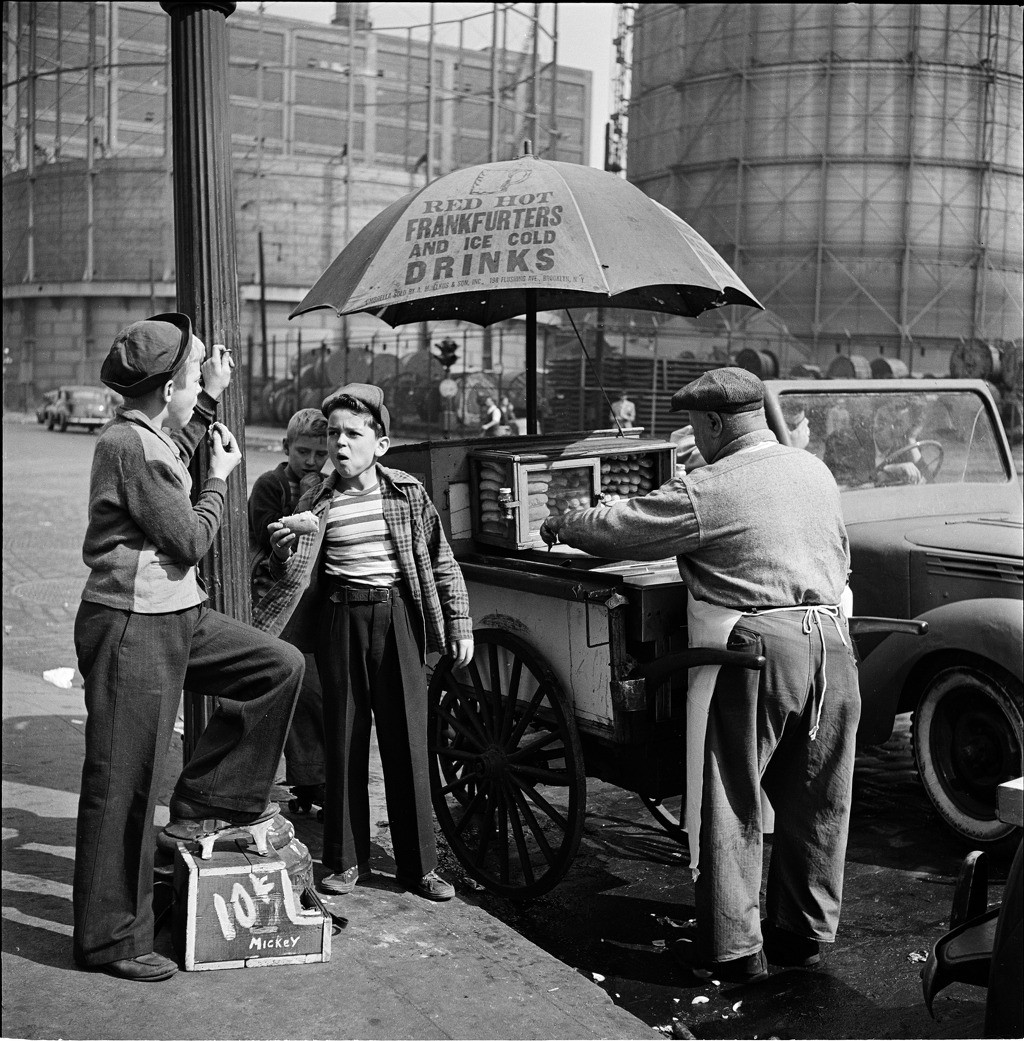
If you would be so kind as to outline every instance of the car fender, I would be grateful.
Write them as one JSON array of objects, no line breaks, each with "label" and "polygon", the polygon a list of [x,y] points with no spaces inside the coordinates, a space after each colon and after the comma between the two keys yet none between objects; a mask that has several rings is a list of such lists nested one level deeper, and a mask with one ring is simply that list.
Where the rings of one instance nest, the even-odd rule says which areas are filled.
[{"label": "car fender", "polygon": [[928,623],[928,632],[922,636],[895,634],[887,637],[860,661],[859,682],[863,709],[857,743],[870,744],[884,741],[891,735],[895,713],[912,709],[913,705],[903,700],[904,690],[913,691],[913,680],[927,660],[939,655],[959,652],[991,660],[1024,684],[1024,660],[1020,651],[1024,641],[1024,605],[1021,600],[1008,598],[984,598],[942,605],[919,615],[917,619]]}]

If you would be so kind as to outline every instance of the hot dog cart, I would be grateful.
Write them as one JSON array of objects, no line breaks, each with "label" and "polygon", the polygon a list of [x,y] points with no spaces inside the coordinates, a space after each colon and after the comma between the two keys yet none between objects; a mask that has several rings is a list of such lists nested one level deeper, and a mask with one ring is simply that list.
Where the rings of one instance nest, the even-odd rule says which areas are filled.
[{"label": "hot dog cart", "polygon": [[685,589],[673,560],[650,563],[598,559],[560,545],[548,551],[537,532],[548,513],[596,504],[601,496],[643,495],[675,474],[675,446],[670,442],[642,438],[640,429],[573,434],[448,441],[391,448],[385,461],[420,478],[435,504],[468,584],[476,647],[471,666],[455,671],[444,657],[434,666],[430,687],[429,738],[434,809],[449,844],[469,875],[492,891],[514,898],[535,897],[561,880],[576,853],[582,833],[588,775],[636,792],[669,834],[684,841],[679,812],[684,776],[686,667],[709,662],[760,668],[764,660],[735,652],[687,650]]}]

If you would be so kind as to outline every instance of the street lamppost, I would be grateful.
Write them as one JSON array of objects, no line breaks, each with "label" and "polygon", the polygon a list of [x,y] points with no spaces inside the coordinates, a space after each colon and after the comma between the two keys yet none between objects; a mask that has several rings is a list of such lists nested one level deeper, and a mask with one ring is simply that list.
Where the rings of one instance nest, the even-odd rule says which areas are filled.
[{"label": "street lamppost", "polygon": [[[228,93],[228,45],[226,19],[237,7],[233,2],[161,0],[161,6],[171,17],[171,82],[173,98],[174,201],[177,308],[191,317],[197,331],[208,343],[222,342],[240,359],[239,316],[232,188]],[[244,622],[250,621],[245,460],[230,476],[223,520],[208,554],[200,563],[200,573],[206,585],[212,608]],[[220,399],[220,418],[232,431],[240,445],[245,444],[243,387],[233,383]],[[185,759],[189,758],[209,718],[206,698],[190,695],[185,698]],[[194,493],[202,489],[210,463],[206,448],[197,451],[191,466]]]}]

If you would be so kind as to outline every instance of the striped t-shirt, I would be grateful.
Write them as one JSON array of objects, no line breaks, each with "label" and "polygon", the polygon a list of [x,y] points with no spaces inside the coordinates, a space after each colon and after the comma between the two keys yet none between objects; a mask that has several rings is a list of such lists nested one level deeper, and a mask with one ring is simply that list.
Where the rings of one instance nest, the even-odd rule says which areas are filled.
[{"label": "striped t-shirt", "polygon": [[342,579],[354,585],[384,587],[396,585],[401,577],[398,556],[384,519],[380,487],[378,483],[365,491],[335,491],[330,504],[325,539],[324,569],[327,575]]}]

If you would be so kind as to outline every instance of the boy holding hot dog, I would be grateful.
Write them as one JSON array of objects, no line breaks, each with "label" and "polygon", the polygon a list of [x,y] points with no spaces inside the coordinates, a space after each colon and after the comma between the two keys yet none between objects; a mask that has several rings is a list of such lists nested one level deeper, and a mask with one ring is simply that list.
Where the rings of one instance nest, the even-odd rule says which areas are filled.
[{"label": "boy holding hot dog", "polygon": [[[257,603],[274,582],[269,569],[269,559],[272,553],[270,524],[292,514],[301,496],[307,491],[317,489],[325,476],[321,471],[327,460],[327,421],[320,409],[306,408],[296,411],[289,421],[283,443],[286,459],[257,479],[249,496],[248,515],[252,602]],[[290,808],[293,812],[310,812],[313,805],[322,806],[324,795],[324,747],[321,686],[312,654],[305,654],[306,666],[302,688],[285,744],[285,783],[291,788],[293,797]]]},{"label": "boy holding hot dog", "polygon": [[328,453],[334,470],[319,489],[304,496],[296,509],[311,512],[316,530],[303,535],[303,517],[272,524],[273,570],[280,579],[254,610],[254,623],[313,652],[322,684],[326,750],[326,794],[322,861],[331,873],[319,883],[327,893],[344,894],[370,875],[370,832],[368,778],[370,727],[374,720],[380,750],[398,881],[425,899],[446,900],[454,896],[454,887],[438,876],[428,773],[425,652],[448,652],[455,668],[468,665],[474,649],[466,583],[442,531],[440,520],[421,483],[409,474],[379,464],[389,445],[389,415],[380,387],[351,383],[326,398],[322,410],[328,421]]},{"label": "boy holding hot dog", "polygon": [[[267,799],[303,674],[303,656],[293,648],[211,609],[195,566],[209,549],[225,509],[226,479],[242,459],[239,447],[227,428],[214,421],[218,399],[231,381],[231,354],[217,343],[204,364],[205,347],[183,313],[165,313],[130,325],[118,334],[101,370],[101,381],[125,399],[96,443],[91,474],[88,524],[82,555],[90,571],[75,622],[75,645],[88,715],[76,838],[74,885],[74,958],[79,965],[134,981],[166,980],[177,970],[174,962],[154,952],[152,823],[182,689],[218,698],[216,709],[175,785],[166,832],[172,839],[194,839],[245,832],[265,849],[277,807]],[[188,462],[205,437],[209,443],[209,472],[193,504]]]}]

